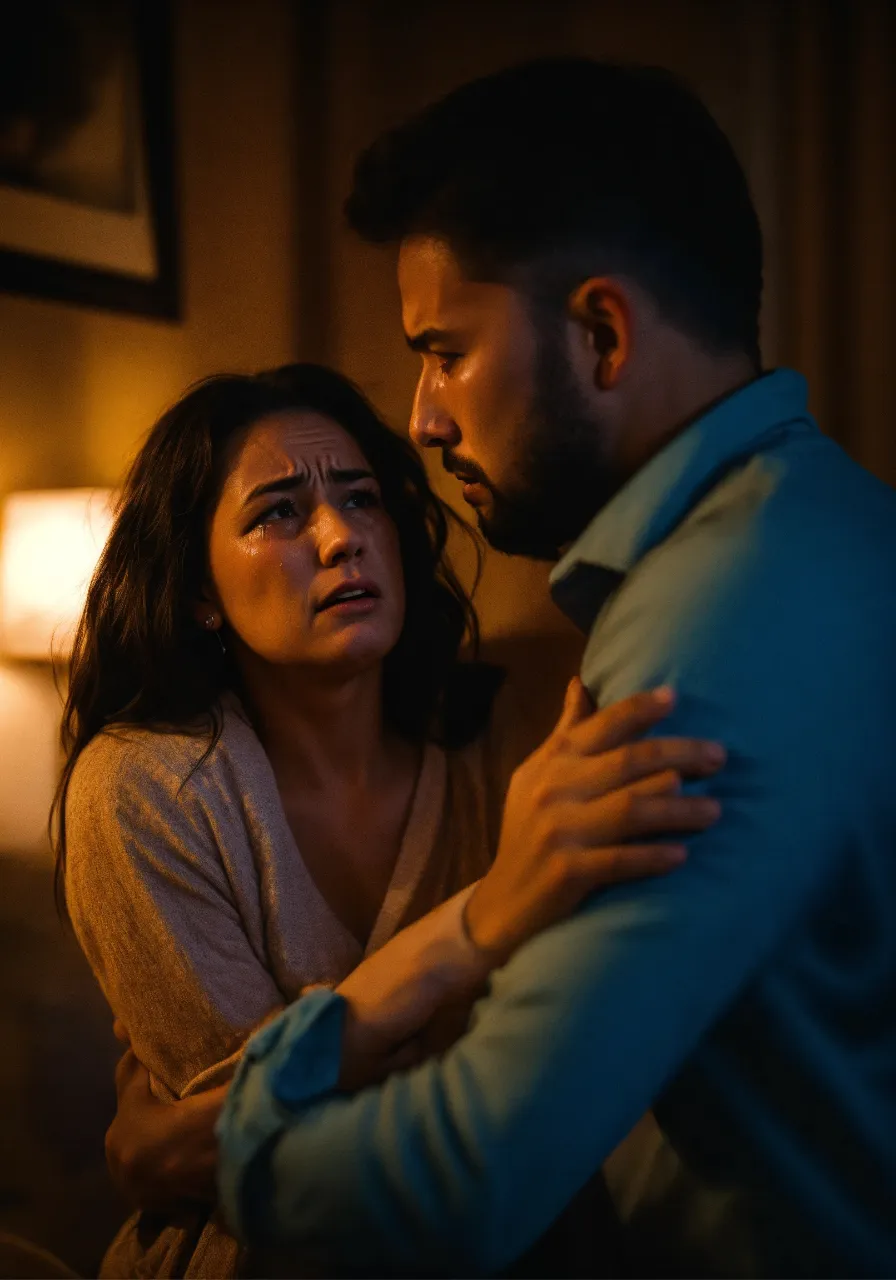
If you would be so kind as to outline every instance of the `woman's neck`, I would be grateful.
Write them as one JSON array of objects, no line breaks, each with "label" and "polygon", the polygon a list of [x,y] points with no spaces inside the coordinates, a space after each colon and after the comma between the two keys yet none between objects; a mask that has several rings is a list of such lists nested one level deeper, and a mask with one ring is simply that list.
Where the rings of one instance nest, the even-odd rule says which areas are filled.
[{"label": "woman's neck", "polygon": [[349,788],[354,791],[374,790],[381,785],[392,763],[394,742],[384,725],[381,666],[376,667],[344,678],[327,678],[320,673],[266,667],[243,671],[244,696],[250,716],[269,757],[281,790],[298,781],[305,792]]}]

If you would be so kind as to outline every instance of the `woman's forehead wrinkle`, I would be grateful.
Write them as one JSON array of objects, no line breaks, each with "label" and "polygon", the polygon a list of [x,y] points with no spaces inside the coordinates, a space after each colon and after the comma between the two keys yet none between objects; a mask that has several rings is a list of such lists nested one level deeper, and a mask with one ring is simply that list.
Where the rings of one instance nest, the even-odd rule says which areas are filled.
[{"label": "woman's forehead wrinkle", "polygon": [[329,470],[355,468],[369,465],[356,441],[339,427],[315,416],[306,421],[291,423],[265,423],[247,440],[238,463],[240,487],[245,489],[280,478],[305,477],[313,483],[323,484]]},{"label": "woman's forehead wrinkle", "polygon": [[298,478],[306,481],[313,487],[326,486],[328,473],[332,470],[347,467],[351,459],[347,459],[344,452],[330,448],[323,448],[315,452],[311,446],[300,451],[287,448],[266,450],[239,478],[239,488],[245,492],[258,485],[278,480],[287,480]]}]

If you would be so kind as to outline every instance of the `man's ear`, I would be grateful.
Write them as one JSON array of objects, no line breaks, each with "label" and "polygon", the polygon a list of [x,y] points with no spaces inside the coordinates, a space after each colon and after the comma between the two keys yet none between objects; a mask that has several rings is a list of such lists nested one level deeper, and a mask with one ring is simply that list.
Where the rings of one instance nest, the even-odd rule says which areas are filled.
[{"label": "man's ear", "polygon": [[615,280],[601,277],[584,280],[568,297],[569,315],[587,331],[596,355],[595,384],[602,390],[610,390],[616,386],[631,354],[632,346],[632,319],[630,305],[625,292]]}]

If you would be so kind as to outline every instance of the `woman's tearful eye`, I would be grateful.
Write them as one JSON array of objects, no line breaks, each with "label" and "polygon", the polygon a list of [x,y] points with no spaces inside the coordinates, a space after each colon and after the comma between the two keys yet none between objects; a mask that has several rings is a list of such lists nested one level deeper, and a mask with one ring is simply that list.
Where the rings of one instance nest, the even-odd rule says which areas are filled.
[{"label": "woman's tearful eye", "polygon": [[357,489],[349,492],[345,500],[343,505],[352,508],[368,508],[379,507],[381,503],[378,493],[370,489]]},{"label": "woman's tearful eye", "polygon": [[253,527],[264,527],[274,524],[281,523],[286,520],[296,519],[300,516],[294,500],[289,498],[281,498],[260,514]]}]

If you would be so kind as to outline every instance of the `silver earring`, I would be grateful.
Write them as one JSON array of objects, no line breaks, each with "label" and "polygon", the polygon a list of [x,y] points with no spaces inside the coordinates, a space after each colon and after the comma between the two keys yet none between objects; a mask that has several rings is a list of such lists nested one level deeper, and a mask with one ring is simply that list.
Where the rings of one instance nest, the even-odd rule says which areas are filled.
[{"label": "silver earring", "polygon": [[[215,629],[215,625],[217,620],[215,614],[211,614],[206,617],[204,624],[207,630]],[[226,646],[221,631],[217,628],[216,636],[221,649],[222,655],[227,654]]]}]

